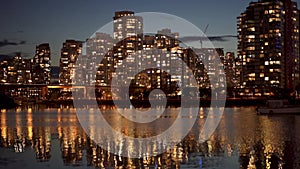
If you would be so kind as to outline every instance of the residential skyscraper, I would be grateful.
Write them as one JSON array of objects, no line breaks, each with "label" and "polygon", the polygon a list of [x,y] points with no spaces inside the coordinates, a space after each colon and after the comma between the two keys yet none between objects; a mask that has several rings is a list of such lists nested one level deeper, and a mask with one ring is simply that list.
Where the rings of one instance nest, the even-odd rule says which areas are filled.
[{"label": "residential skyscraper", "polygon": [[[85,77],[81,78],[85,80],[85,84],[95,85],[106,86],[109,84],[111,78],[111,74],[113,71],[114,65],[114,61],[112,53],[113,43],[113,38],[108,34],[97,32],[94,36],[86,40],[86,57],[84,57],[88,60],[85,62],[87,64],[85,70],[87,70]],[[97,72],[93,73],[95,68],[97,68]]]},{"label": "residential skyscraper", "polygon": [[34,68],[33,77],[33,83],[38,84],[50,84],[51,74],[50,75],[51,67],[50,47],[48,43],[44,43],[37,46],[36,47],[36,53],[33,59],[33,70]]},{"label": "residential skyscraper", "polygon": [[22,62],[24,62],[22,57],[20,53],[16,53],[15,56],[11,57],[8,57],[2,60],[0,60],[0,77],[1,81],[0,83],[5,84],[18,84],[25,83],[24,80],[25,77],[21,75],[25,74],[24,73],[22,69],[23,65]]},{"label": "residential skyscraper", "polygon": [[[20,53],[16,53],[13,57],[8,57],[0,61],[0,80],[1,78],[0,84],[8,85],[8,87],[3,88],[3,92],[9,96],[13,97],[17,100],[27,100],[25,101],[40,99],[45,99],[45,90],[46,90],[43,86],[46,86],[48,82],[48,71],[47,66],[43,67],[45,63],[42,56],[48,57],[47,52],[48,54],[48,48],[42,48],[46,54],[41,54],[43,50],[38,50],[36,56],[32,59],[26,59],[22,58]],[[18,87],[13,87],[13,85],[18,85]],[[38,84],[42,86],[37,86],[35,84]],[[30,87],[27,85],[34,85]],[[35,59],[37,57],[40,59]]]},{"label": "residential skyscraper", "polygon": [[116,41],[115,43],[119,42],[126,38],[132,37],[134,39],[129,39],[132,40],[139,40],[136,38],[138,38],[142,37],[143,29],[143,20],[141,16],[136,16],[135,17],[134,12],[130,11],[117,11],[119,12],[115,12],[115,16],[113,17],[114,23],[114,38]]},{"label": "residential skyscraper", "polygon": [[36,47],[36,52],[35,56],[31,59],[26,59],[22,58],[20,53],[16,53],[15,57],[5,59],[0,61],[0,71],[1,83],[22,84],[48,84],[50,83],[51,75],[50,73],[51,69],[51,63],[50,48],[48,43],[44,43],[37,46]]},{"label": "residential skyscraper", "polygon": [[235,86],[235,85],[237,81],[235,74],[236,65],[235,64],[235,56],[233,52],[227,52],[226,54],[221,57],[221,60],[224,65],[224,72],[226,75],[227,87],[231,87]]},{"label": "residential skyscraper", "polygon": [[[124,62],[127,57],[132,54],[135,54],[134,57],[141,55],[141,51],[143,46],[143,18],[140,16],[135,16],[133,11],[120,11],[116,12],[115,11],[115,16],[113,17],[114,23],[113,28],[114,30],[113,35],[114,40],[113,51],[114,65],[113,63],[114,69],[117,69],[119,65],[126,64]],[[124,81],[126,81],[126,79],[132,79],[135,77],[128,76],[128,73],[123,72],[119,72],[120,77]],[[130,72],[135,71],[135,68],[132,68],[127,71]],[[137,61],[140,59],[136,58],[134,59]],[[131,60],[126,60],[129,61]]]},{"label": "residential skyscraper", "polygon": [[120,11],[116,12],[115,11],[115,16],[113,17],[114,23],[113,27],[114,31],[113,33],[114,43],[113,54],[115,59],[115,63],[121,63],[123,59],[127,57],[129,55],[135,52],[140,52],[140,50],[142,50],[143,43],[142,45],[143,35],[143,18],[140,16],[135,16],[133,11]]},{"label": "residential skyscraper", "polygon": [[238,57],[240,58],[241,68],[241,86],[240,95],[249,96],[268,96],[280,89],[283,89],[293,91],[298,83],[299,85],[299,13],[296,3],[289,0],[260,0],[257,2],[251,2],[245,11],[238,18]]},{"label": "residential skyscraper", "polygon": [[73,40],[66,40],[63,44],[63,46],[61,50],[60,67],[59,82],[60,85],[69,85],[73,84],[72,79],[74,77],[76,68],[76,62],[78,57],[82,52],[82,42]]}]

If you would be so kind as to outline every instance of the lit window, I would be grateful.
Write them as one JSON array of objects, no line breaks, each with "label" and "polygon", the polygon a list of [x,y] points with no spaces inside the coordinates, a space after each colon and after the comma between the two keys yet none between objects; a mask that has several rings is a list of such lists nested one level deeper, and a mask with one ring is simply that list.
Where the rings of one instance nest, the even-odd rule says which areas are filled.
[{"label": "lit window", "polygon": [[265,77],[265,80],[268,81],[269,81],[269,77]]},{"label": "lit window", "polygon": [[250,31],[255,31],[255,27],[251,27],[247,29]]},{"label": "lit window", "polygon": [[260,73],[260,77],[264,77],[264,73]]},{"label": "lit window", "polygon": [[251,46],[247,49],[250,50],[255,50],[255,47],[253,46]]}]

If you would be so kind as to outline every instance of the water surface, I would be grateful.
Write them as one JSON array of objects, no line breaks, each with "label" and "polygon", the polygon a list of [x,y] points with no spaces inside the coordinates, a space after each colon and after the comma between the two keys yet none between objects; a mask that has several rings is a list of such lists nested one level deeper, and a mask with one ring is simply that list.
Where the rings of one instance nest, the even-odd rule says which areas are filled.
[{"label": "water surface", "polygon": [[[300,116],[288,115],[266,116],[257,116],[254,107],[243,107],[239,108],[226,108],[221,121],[218,127],[209,140],[199,144],[197,133],[200,132],[206,118],[214,118],[206,115],[206,110],[202,108],[197,117],[197,121],[189,135],[180,143],[173,147],[168,148],[166,152],[153,157],[147,157],[136,159],[126,158],[110,153],[101,147],[94,143],[84,131],[78,121],[76,114],[75,109],[66,108],[52,109],[34,109],[1,111],[0,118],[0,127],[1,131],[0,144],[0,168],[10,169],[11,168],[35,169],[51,168],[55,169],[60,168],[156,168],[164,169],[165,168],[238,168],[300,168]],[[179,108],[170,108],[168,114],[158,118],[165,121],[165,126],[156,125],[152,126],[146,125],[137,127],[124,118],[113,113],[106,114],[106,118],[113,127],[118,131],[131,136],[138,137],[146,137],[158,134],[165,129],[164,127],[172,124],[177,117],[177,114],[171,114]],[[149,147],[149,153],[153,153],[161,146],[163,146],[163,141]],[[113,148],[123,146],[114,140],[108,140],[109,146]],[[130,147],[123,147],[125,149],[139,153],[138,150],[130,150]]]}]

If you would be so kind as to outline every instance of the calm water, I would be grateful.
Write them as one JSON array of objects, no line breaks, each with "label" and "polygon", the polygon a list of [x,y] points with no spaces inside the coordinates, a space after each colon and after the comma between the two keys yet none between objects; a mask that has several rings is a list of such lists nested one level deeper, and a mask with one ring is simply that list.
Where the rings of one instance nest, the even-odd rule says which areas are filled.
[{"label": "calm water", "polygon": [[[37,110],[33,109],[8,111],[2,111],[0,115],[0,127],[1,131],[0,144],[0,168],[10,169],[9,168],[35,169],[52,168],[54,169],[63,168],[158,168],[162,169],[169,168],[226,168],[230,169],[235,168],[300,168],[300,116],[257,116],[254,107],[247,108],[226,108],[222,119],[217,129],[208,141],[201,144],[197,142],[197,135],[195,134],[203,124],[206,118],[214,118],[206,116],[206,110],[201,110],[192,131],[181,143],[171,148],[166,152],[155,157],[135,159],[120,157],[110,153],[95,144],[85,133],[78,121],[75,110],[66,108],[58,109],[49,109]],[[132,126],[128,124],[118,127],[123,118],[110,113],[107,118],[112,126],[121,131],[132,131]],[[133,130],[135,135],[145,134],[151,135],[161,127],[148,127]],[[159,117],[161,118],[167,118],[171,124],[175,117],[171,115]],[[170,112],[176,109],[171,107]]]}]

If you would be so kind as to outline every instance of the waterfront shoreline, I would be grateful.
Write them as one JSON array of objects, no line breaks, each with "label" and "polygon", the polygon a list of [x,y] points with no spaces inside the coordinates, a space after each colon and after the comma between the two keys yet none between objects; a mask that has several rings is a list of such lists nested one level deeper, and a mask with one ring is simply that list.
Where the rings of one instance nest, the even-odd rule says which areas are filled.
[{"label": "waterfront shoreline", "polygon": [[[129,105],[128,102],[125,102],[121,100],[114,101],[112,100],[97,100],[95,103],[95,100],[82,99],[82,100],[75,101],[77,102],[76,106],[83,105],[81,106],[96,105],[96,103],[99,107],[107,105],[115,105],[116,102],[119,106],[125,107],[129,107],[133,105],[135,107],[142,107],[147,108],[151,106],[149,100],[130,100],[132,105]],[[222,106],[221,102],[225,102],[225,107],[239,107],[256,106],[260,106],[264,105],[267,100],[266,98],[228,98],[225,100],[215,100],[214,103],[217,103],[218,106]],[[74,107],[74,103],[73,100],[45,100],[36,102],[35,101],[29,102],[20,102],[20,106],[34,105],[38,105],[48,107],[58,107],[62,105],[72,107]],[[182,104],[180,99],[168,99],[167,101],[167,105],[165,106],[176,107],[181,107],[181,103]],[[200,99],[200,107],[210,107],[211,105],[211,99]],[[184,105],[192,106],[196,106],[199,105],[199,102],[195,100],[196,101],[189,101],[188,103],[183,101]],[[151,103],[153,103],[158,106],[164,106],[161,101],[162,100],[151,100]],[[296,99],[294,103],[300,105],[300,99]]]}]

